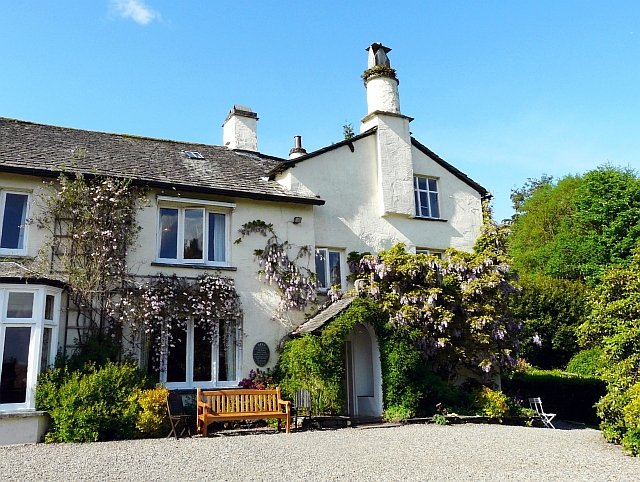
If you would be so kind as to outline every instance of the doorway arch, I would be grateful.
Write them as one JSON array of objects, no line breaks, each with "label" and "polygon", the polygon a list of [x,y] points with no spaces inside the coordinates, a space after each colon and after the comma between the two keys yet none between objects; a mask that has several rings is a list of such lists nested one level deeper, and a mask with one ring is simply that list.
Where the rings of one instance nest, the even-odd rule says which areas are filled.
[{"label": "doorway arch", "polygon": [[346,366],[345,387],[347,410],[348,414],[353,417],[381,417],[383,409],[382,392],[382,380],[379,348],[376,335],[372,327],[367,324],[356,324],[345,340],[345,362]]}]

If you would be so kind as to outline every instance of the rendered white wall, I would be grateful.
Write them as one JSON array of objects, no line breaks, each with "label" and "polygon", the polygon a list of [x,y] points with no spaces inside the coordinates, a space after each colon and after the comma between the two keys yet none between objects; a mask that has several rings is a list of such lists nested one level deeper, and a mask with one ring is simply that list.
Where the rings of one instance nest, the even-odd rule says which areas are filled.
[{"label": "rendered white wall", "polygon": [[252,151],[258,151],[257,140],[257,119],[255,118],[238,115],[231,115],[227,121],[223,125],[223,144],[230,149],[238,149]]},{"label": "rendered white wall", "polygon": [[[324,199],[327,204],[315,207],[315,245],[343,248],[346,254],[351,251],[365,252],[377,252],[401,242],[411,251],[417,247],[445,250],[448,246],[471,252],[482,223],[481,198],[472,188],[436,163],[416,148],[411,146],[412,170],[416,175],[432,176],[438,179],[441,216],[444,220],[425,220],[401,215],[389,214],[383,217],[379,210],[379,190],[377,156],[378,142],[374,134],[354,142],[354,152],[345,146],[301,162],[281,176],[282,181],[290,184],[292,188],[299,185]],[[403,194],[411,198],[411,214],[416,213],[413,201],[413,184],[409,187],[405,185]]]},{"label": "rendered white wall", "polygon": [[368,113],[370,114],[376,111],[396,113],[394,114],[400,114],[400,102],[397,81],[388,77],[381,76],[379,77],[373,77],[368,80],[365,85],[367,90],[367,99]]}]

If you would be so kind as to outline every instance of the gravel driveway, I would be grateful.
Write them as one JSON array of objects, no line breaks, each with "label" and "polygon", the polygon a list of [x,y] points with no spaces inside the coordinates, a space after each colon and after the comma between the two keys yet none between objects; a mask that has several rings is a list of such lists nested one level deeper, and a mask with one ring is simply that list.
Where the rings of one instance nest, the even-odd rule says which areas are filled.
[{"label": "gravel driveway", "polygon": [[607,444],[596,429],[555,430],[508,426],[467,424],[447,426],[421,425],[316,431],[287,434],[264,433],[212,436],[208,438],[139,440],[85,444],[43,444],[0,447],[0,479],[4,481],[47,480],[213,480],[303,480],[494,481],[640,481],[640,458],[627,457],[618,446]]}]

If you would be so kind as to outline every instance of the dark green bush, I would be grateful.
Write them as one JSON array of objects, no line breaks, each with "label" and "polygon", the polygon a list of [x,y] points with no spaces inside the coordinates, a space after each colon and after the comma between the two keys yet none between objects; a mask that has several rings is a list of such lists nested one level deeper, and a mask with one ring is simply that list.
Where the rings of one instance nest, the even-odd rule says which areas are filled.
[{"label": "dark green bush", "polygon": [[603,371],[607,364],[607,363],[603,356],[603,350],[599,347],[589,349],[580,351],[572,357],[567,365],[566,370],[568,372],[584,376],[593,377],[601,376]]},{"label": "dark green bush", "polygon": [[595,377],[585,377],[556,370],[547,371],[539,370],[534,370],[527,372],[517,372],[502,378],[502,389],[505,393],[524,399],[526,404],[527,398],[534,397],[541,397],[545,411],[556,413],[558,419],[572,420],[594,425],[599,423],[594,405],[606,392],[605,381]]},{"label": "dark green bush", "polygon": [[101,369],[91,364],[86,365],[83,370],[72,372],[65,368],[56,368],[45,373],[39,378],[36,390],[36,409],[47,411],[52,419],[50,430],[46,437],[46,442],[89,442],[101,440],[123,439],[132,438],[137,434],[136,423],[140,407],[137,401],[138,390],[146,388],[147,384],[143,375],[134,362],[129,361],[122,363],[107,362]]}]

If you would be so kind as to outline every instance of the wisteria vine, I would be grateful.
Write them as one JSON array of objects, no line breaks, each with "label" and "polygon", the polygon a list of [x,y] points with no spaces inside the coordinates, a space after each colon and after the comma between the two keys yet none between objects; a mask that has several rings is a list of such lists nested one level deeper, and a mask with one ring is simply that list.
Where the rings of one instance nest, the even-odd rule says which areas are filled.
[{"label": "wisteria vine", "polygon": [[129,325],[135,341],[148,343],[152,355],[151,359],[154,367],[162,371],[166,370],[166,353],[181,339],[174,339],[174,332],[186,329],[188,319],[192,319],[195,325],[201,327],[206,334],[206,338],[214,345],[218,342],[220,320],[230,325],[240,322],[242,314],[238,297],[233,280],[229,278],[203,275],[191,281],[180,277],[159,274],[142,285],[126,290],[120,302],[118,309],[121,320]]},{"label": "wisteria vine", "polygon": [[241,235],[234,243],[240,243],[246,236],[257,233],[268,238],[264,249],[258,249],[254,251],[254,256],[261,267],[258,273],[259,278],[270,284],[275,283],[280,295],[279,303],[272,317],[273,320],[282,320],[288,311],[293,310],[304,311],[310,303],[314,302],[316,298],[316,278],[314,273],[305,267],[298,265],[298,261],[303,258],[310,258],[312,254],[311,249],[307,246],[298,247],[296,255],[292,260],[289,256],[289,251],[295,247],[286,241],[281,241],[274,231],[272,224],[259,220],[254,220],[243,225],[239,231]]}]

